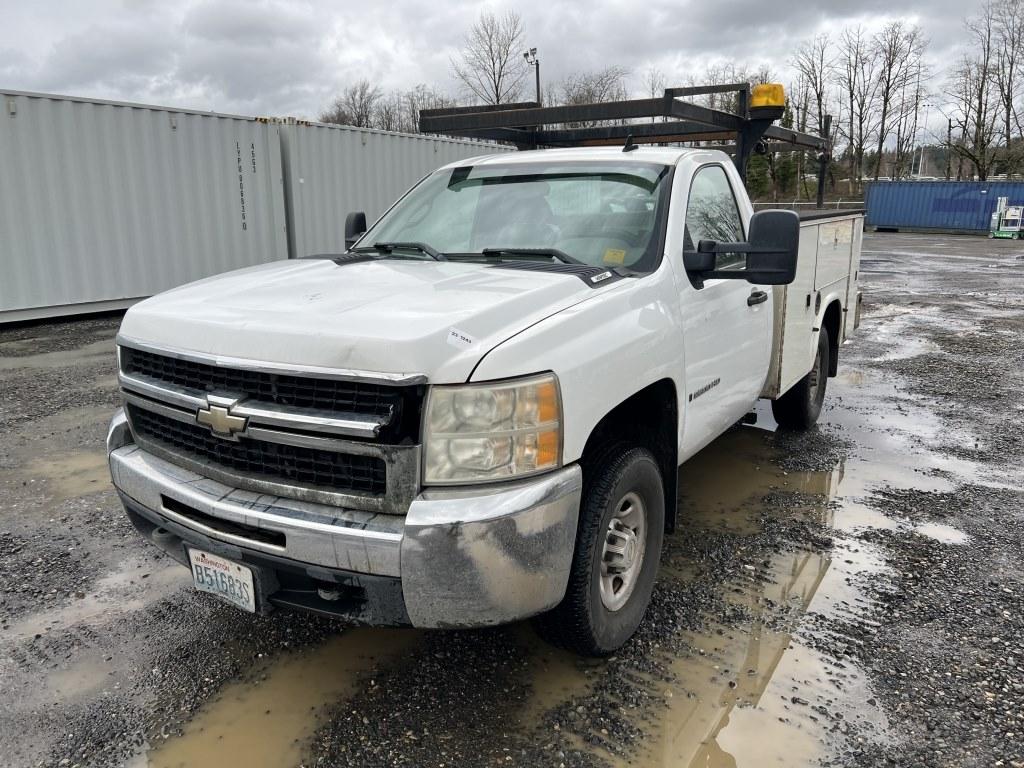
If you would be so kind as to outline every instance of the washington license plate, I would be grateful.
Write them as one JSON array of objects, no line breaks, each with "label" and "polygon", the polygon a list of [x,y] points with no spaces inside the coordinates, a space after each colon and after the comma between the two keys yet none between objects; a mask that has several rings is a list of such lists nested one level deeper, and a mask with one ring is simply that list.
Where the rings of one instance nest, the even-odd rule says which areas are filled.
[{"label": "washington license plate", "polygon": [[221,557],[200,550],[190,549],[189,554],[194,583],[196,588],[201,591],[211,593],[244,610],[251,612],[256,611],[253,575],[251,569]]}]

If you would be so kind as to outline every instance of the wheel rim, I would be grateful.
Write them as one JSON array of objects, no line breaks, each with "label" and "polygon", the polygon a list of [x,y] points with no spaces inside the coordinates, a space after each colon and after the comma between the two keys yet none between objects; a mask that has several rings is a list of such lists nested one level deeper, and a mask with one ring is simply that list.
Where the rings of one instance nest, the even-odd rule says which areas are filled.
[{"label": "wheel rim", "polygon": [[602,603],[610,611],[616,611],[623,607],[629,599],[637,583],[643,562],[646,545],[646,511],[644,503],[637,493],[629,492],[620,500],[604,534],[600,565],[599,585]]}]

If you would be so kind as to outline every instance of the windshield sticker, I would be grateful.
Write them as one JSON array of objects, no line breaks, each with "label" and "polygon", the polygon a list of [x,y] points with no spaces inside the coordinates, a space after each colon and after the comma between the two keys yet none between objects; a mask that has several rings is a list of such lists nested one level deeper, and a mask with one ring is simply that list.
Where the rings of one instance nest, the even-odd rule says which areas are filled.
[{"label": "windshield sticker", "polygon": [[473,345],[475,341],[471,336],[454,328],[450,328],[447,337],[447,343],[453,346],[461,348],[469,347]]},{"label": "windshield sticker", "polygon": [[603,259],[604,263],[619,264],[623,264],[626,256],[626,251],[621,249],[614,249],[610,248],[605,251]]}]

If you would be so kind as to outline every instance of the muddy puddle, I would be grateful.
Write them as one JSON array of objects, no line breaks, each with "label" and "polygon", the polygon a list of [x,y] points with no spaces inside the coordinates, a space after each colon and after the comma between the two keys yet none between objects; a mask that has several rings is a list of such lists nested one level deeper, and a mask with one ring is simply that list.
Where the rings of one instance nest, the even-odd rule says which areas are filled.
[{"label": "muddy puddle", "polygon": [[38,635],[63,631],[78,625],[102,625],[115,616],[140,610],[191,583],[188,570],[167,558],[154,562],[133,558],[123,561],[118,569],[99,578],[88,592],[66,604],[35,612],[6,626],[3,639],[11,641],[26,640]]},{"label": "muddy puddle", "polygon": [[952,526],[939,523],[930,522],[917,525],[914,529],[916,533],[944,544],[957,545],[962,545],[970,542],[970,537],[964,532]]},{"label": "muddy puddle", "polygon": [[33,495],[44,497],[51,505],[110,489],[110,479],[103,439],[104,430],[111,417],[112,408],[104,406],[89,406],[63,410],[32,422],[8,433],[8,439],[0,450],[0,488],[31,487]]},{"label": "muddy puddle", "polygon": [[[721,598],[745,618],[727,625],[709,617],[699,631],[683,633],[679,647],[684,650],[664,659],[673,681],[652,686],[651,695],[661,691],[666,704],[662,711],[645,716],[642,726],[650,737],[629,761],[613,760],[614,765],[728,768],[739,766],[803,765],[828,755],[831,723],[837,717],[882,731],[886,726],[880,715],[862,703],[871,698],[864,673],[846,658],[841,664],[800,641],[797,631],[810,613],[827,618],[855,615],[870,605],[855,584],[883,573],[884,564],[877,552],[845,540],[837,523],[856,528],[874,524],[861,505],[847,509],[839,497],[851,472],[845,462],[828,471],[783,471],[774,460],[761,429],[736,430],[717,441],[681,469],[681,505],[696,528],[692,535],[730,532],[756,540],[769,516],[779,515],[809,522],[837,535],[831,549],[784,548],[779,551],[752,546],[754,564],[743,566],[744,576],[721,583]],[[780,509],[762,504],[767,493],[796,493],[799,503]]]},{"label": "muddy puddle", "polygon": [[315,649],[284,656],[264,671],[259,671],[255,680],[231,685],[221,692],[220,696],[186,727],[182,735],[168,739],[151,750],[148,763],[151,768],[184,768],[201,765],[242,765],[253,768],[296,765],[301,761],[306,742],[320,722],[326,706],[354,692],[359,684],[373,685],[372,670],[416,643],[417,633],[411,630],[359,629],[346,632]]},{"label": "muddy puddle", "polygon": [[33,460],[20,470],[20,474],[28,478],[30,482],[36,482],[41,484],[49,500],[54,503],[83,496],[105,490],[110,487],[110,477],[105,450],[98,449],[90,451],[82,451],[51,457],[41,457]]},{"label": "muddy puddle", "polygon": [[[0,355],[0,371],[28,368],[66,369],[78,365],[82,365],[113,360],[115,355],[115,345],[111,339],[105,338],[72,349],[23,355]],[[24,342],[18,342],[19,346],[11,351],[21,351],[20,347],[38,348],[40,340],[29,340]]]}]

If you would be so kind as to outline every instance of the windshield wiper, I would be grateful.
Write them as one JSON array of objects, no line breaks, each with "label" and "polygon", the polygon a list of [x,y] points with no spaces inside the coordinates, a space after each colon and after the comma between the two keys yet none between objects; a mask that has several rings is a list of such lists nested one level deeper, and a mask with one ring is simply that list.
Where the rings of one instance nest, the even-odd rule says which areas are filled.
[{"label": "windshield wiper", "polygon": [[445,256],[431,246],[427,244],[419,242],[377,242],[372,245],[354,249],[354,252],[367,252],[372,250],[384,254],[391,255],[395,250],[414,251],[419,252],[435,260],[444,260]]},{"label": "windshield wiper", "polygon": [[504,256],[525,258],[548,259],[554,259],[565,264],[574,264],[581,265],[586,263],[575,258],[558,249],[552,248],[500,247],[496,248],[485,248],[480,253],[486,257],[495,257],[499,258]]}]

